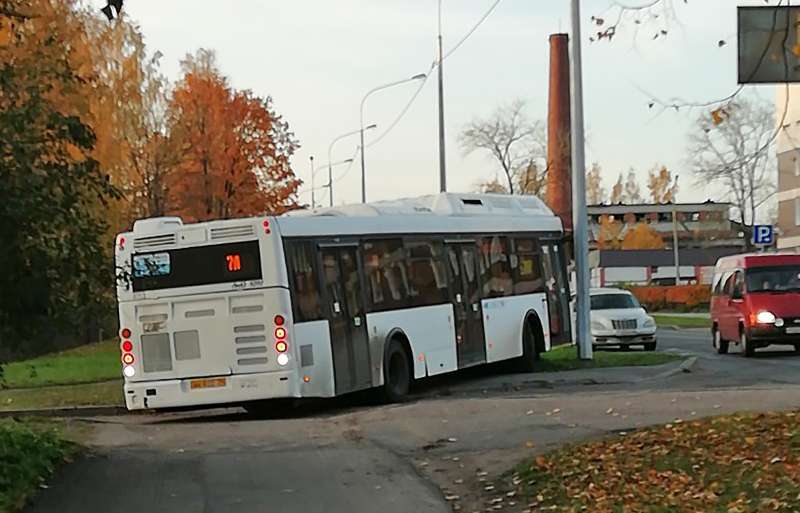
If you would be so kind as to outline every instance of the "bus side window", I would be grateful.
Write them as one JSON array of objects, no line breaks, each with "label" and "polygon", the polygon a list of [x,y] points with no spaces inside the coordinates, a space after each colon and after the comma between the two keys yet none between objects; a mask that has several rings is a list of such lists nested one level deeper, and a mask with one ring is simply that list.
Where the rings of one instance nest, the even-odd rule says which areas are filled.
[{"label": "bus side window", "polygon": [[516,266],[513,266],[514,294],[526,294],[544,291],[544,282],[541,273],[538,251],[534,239],[515,239],[515,248]]},{"label": "bus side window", "polygon": [[407,272],[409,280],[411,303],[415,306],[422,306],[443,303],[447,301],[447,286],[445,269],[441,259],[443,248],[441,242],[435,241],[407,241],[405,245],[407,253]]},{"label": "bus side window", "polygon": [[322,318],[321,304],[317,274],[315,268],[315,253],[311,242],[301,241],[303,242],[293,241],[289,243],[289,265],[292,282],[292,298],[294,315],[297,322],[317,320]]},{"label": "bus side window", "polygon": [[364,264],[364,270],[369,289],[369,298],[373,310],[378,311],[393,308],[400,308],[405,307],[410,293],[407,272],[405,266],[405,250],[400,239],[389,239],[387,240],[364,241],[362,248]]},{"label": "bus side window", "polygon": [[480,266],[483,288],[483,297],[488,298],[508,296],[513,294],[513,283],[511,275],[511,263],[509,257],[508,237],[491,236],[480,239]]}]

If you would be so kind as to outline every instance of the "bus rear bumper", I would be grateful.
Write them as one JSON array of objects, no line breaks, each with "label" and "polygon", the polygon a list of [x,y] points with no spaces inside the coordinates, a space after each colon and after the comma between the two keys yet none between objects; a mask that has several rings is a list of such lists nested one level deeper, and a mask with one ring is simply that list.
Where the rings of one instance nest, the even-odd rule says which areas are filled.
[{"label": "bus rear bumper", "polygon": [[[276,398],[300,397],[295,371],[276,372],[231,375],[215,377],[150,381],[142,382],[125,382],[124,389],[126,407],[131,410],[188,407],[211,405],[237,404],[248,401]],[[219,387],[221,378],[225,380],[223,385]]]}]

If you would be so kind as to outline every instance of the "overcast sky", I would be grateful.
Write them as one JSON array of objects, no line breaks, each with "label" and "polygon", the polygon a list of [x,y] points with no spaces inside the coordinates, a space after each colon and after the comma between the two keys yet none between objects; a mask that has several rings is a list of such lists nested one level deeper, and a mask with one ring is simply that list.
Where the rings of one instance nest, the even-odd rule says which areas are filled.
[{"label": "overcast sky", "polygon": [[[140,25],[150,49],[162,51],[165,72],[175,79],[182,56],[200,47],[216,49],[221,69],[235,87],[274,97],[275,108],[286,118],[302,145],[293,160],[294,171],[305,181],[300,200],[310,203],[310,154],[318,164],[326,163],[328,146],[335,137],[359,127],[359,104],[365,92],[376,86],[427,71],[435,54],[437,0],[168,0],[125,0],[125,11]],[[663,98],[679,97],[698,101],[727,96],[736,86],[736,3],[731,0],[674,1],[677,20],[670,21],[668,38],[651,39],[653,30],[647,26],[634,39],[631,25],[612,42],[589,43],[590,15],[604,14],[612,0],[583,0],[587,161],[601,164],[607,190],[619,174],[632,166],[644,181],[647,169],[661,162],[680,175],[680,201],[724,200],[715,189],[697,185],[687,170],[686,133],[699,112],[648,110],[648,93]],[[445,103],[448,182],[450,191],[473,191],[478,180],[494,177],[499,170],[488,156],[476,152],[465,157],[456,139],[459,132],[471,118],[489,115],[497,106],[519,97],[525,99],[531,118],[546,119],[548,72],[548,35],[569,29],[569,0],[501,0],[497,8],[465,43],[445,62]],[[366,151],[368,199],[375,200],[438,192],[438,163],[436,81],[432,76],[406,115],[392,131]],[[445,52],[463,36],[489,8],[494,0],[443,0]],[[366,142],[382,134],[414,93],[416,84],[407,84],[372,95],[366,103],[366,123],[378,123]],[[357,160],[352,166],[339,166],[334,173],[335,203],[360,200],[360,167]],[[336,143],[334,161],[355,156],[357,136]],[[769,86],[749,87],[748,92],[772,100],[775,91]],[[328,179],[325,171],[318,173],[315,185],[320,186]],[[327,191],[319,191],[317,201],[327,200]],[[719,48],[720,38],[730,43]]]}]

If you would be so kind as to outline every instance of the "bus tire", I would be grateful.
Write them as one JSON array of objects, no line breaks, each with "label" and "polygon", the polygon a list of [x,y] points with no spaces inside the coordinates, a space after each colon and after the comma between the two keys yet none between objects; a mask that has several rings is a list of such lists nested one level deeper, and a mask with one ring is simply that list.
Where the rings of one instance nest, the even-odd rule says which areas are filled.
[{"label": "bus tire", "polygon": [[535,363],[539,356],[539,348],[540,334],[538,324],[530,315],[525,321],[523,325],[522,340],[523,355],[515,360],[514,370],[521,373],[529,373],[534,371],[536,366]]},{"label": "bus tire", "polygon": [[410,357],[405,347],[397,338],[393,338],[390,342],[384,356],[384,378],[383,393],[384,397],[387,402],[401,402],[407,398],[410,388],[412,379],[412,370],[410,362]]},{"label": "bus tire", "polygon": [[723,355],[728,353],[729,347],[729,343],[727,340],[723,340],[720,333],[718,328],[715,325],[712,329],[712,343],[718,354]]},{"label": "bus tire", "polygon": [[746,357],[753,357],[755,354],[755,345],[747,334],[745,328],[740,328],[740,343],[743,354]]}]

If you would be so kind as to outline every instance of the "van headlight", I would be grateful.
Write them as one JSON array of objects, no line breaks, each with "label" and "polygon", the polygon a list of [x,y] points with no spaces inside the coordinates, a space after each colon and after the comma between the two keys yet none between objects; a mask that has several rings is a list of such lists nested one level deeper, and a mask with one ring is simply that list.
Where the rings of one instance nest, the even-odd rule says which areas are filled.
[{"label": "van headlight", "polygon": [[760,311],[756,316],[756,321],[760,324],[775,324],[776,320],[776,316],[772,312],[768,311]]},{"label": "van headlight", "polygon": [[643,325],[644,328],[652,328],[656,327],[656,323],[654,319],[654,318],[648,316],[648,317],[645,318]]}]

